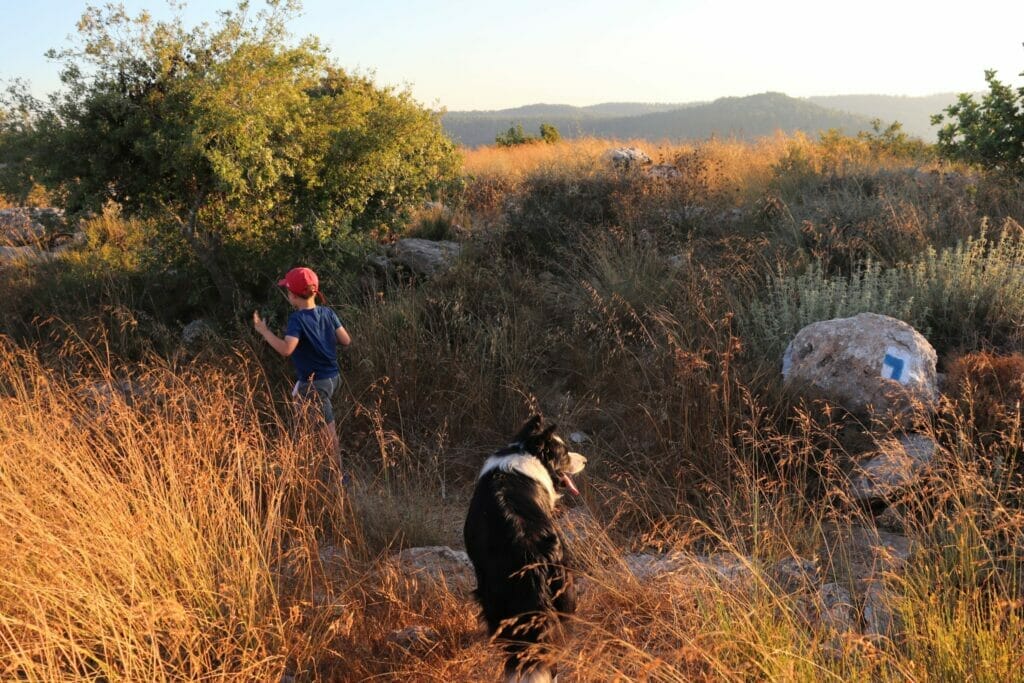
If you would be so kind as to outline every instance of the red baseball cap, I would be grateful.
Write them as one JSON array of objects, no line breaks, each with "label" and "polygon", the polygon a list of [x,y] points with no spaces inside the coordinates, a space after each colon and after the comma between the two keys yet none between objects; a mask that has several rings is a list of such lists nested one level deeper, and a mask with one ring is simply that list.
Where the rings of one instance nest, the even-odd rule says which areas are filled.
[{"label": "red baseball cap", "polygon": [[314,271],[305,267],[296,267],[287,272],[284,278],[278,282],[279,286],[285,287],[295,295],[302,297],[309,297],[315,295],[318,291],[318,278]]}]

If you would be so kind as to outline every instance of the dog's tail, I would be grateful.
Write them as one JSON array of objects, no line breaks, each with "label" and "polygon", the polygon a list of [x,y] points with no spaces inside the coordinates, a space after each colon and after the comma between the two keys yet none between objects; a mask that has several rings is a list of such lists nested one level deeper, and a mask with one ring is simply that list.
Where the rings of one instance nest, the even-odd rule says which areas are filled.
[{"label": "dog's tail", "polygon": [[554,633],[559,627],[559,618],[553,611],[543,611],[521,615],[505,625],[501,639],[507,655],[504,670],[506,683],[551,683],[556,677],[552,664],[552,653],[549,646],[553,639]]},{"label": "dog's tail", "polygon": [[540,665],[527,671],[517,670],[509,673],[506,665],[505,683],[552,683],[557,680],[557,676],[554,676],[551,669],[543,665]]}]

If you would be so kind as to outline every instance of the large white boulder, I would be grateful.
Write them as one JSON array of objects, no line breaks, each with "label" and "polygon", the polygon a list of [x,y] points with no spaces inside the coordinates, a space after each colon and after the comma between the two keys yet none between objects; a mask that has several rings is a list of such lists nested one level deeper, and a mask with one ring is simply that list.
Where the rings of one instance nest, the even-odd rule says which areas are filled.
[{"label": "large white boulder", "polygon": [[846,408],[855,414],[880,416],[906,414],[919,407],[930,410],[938,397],[935,350],[923,336],[906,323],[887,316],[871,313],[863,313],[856,316],[813,323],[800,330],[788,346],[783,357],[782,372],[787,385],[807,389]]}]

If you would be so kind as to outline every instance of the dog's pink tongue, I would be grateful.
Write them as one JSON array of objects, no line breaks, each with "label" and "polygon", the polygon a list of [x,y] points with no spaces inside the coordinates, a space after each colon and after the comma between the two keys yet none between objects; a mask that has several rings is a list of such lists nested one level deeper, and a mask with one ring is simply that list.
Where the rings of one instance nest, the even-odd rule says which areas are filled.
[{"label": "dog's pink tongue", "polygon": [[580,492],[574,484],[571,478],[568,474],[562,474],[562,482],[567,489],[571,491],[573,495],[579,496]]}]

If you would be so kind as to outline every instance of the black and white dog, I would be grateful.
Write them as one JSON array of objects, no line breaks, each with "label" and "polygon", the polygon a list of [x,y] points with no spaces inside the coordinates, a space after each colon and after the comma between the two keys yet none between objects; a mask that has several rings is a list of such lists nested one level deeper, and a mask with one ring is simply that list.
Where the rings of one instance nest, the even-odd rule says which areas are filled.
[{"label": "black and white dog", "polygon": [[561,619],[575,611],[575,596],[564,543],[552,517],[561,487],[579,495],[570,476],[583,470],[587,458],[569,450],[563,440],[554,434],[555,424],[542,429],[542,416],[535,415],[523,425],[511,444],[490,456],[481,470],[470,505],[464,528],[465,545],[477,578],[476,597],[481,606],[490,634],[502,643],[508,655],[505,666],[506,681],[539,682],[552,680],[553,670],[546,662],[544,646],[554,638]]}]

